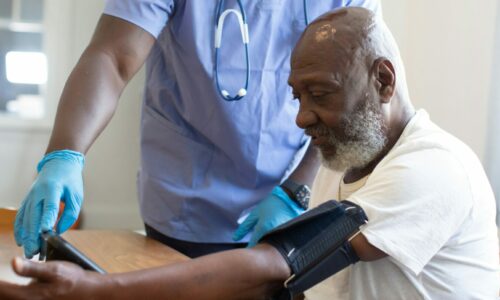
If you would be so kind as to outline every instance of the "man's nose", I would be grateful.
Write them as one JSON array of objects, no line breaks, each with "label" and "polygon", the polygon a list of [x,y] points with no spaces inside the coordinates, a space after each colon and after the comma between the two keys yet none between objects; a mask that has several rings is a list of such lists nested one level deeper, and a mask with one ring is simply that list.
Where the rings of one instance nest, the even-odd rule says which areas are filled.
[{"label": "man's nose", "polygon": [[317,123],[317,116],[313,111],[306,109],[302,108],[302,106],[301,106],[298,113],[296,117],[296,122],[297,126],[303,129],[304,129],[313,125]]}]

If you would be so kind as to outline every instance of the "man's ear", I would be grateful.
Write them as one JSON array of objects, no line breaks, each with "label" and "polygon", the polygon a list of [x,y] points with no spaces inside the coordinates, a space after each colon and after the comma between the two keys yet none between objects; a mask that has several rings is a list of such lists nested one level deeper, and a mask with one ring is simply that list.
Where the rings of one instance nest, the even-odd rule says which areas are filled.
[{"label": "man's ear", "polygon": [[374,63],[374,75],[377,82],[377,86],[381,101],[381,102],[385,103],[389,103],[391,99],[395,94],[396,82],[396,75],[394,67],[391,61],[386,58],[378,58]]}]

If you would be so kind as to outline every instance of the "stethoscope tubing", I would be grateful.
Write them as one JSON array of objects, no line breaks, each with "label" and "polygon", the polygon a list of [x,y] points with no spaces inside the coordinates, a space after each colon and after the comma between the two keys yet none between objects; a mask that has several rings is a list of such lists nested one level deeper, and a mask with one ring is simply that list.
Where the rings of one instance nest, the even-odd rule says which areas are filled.
[{"label": "stethoscope tubing", "polygon": [[[249,42],[248,25],[246,19],[246,14],[242,4],[241,0],[237,0],[240,12],[233,9],[229,9],[221,13],[224,2],[224,0],[220,0],[217,9],[215,40],[215,73],[217,88],[220,95],[225,101],[237,101],[242,99],[246,94],[248,89],[250,74],[250,68],[249,51],[248,46]],[[222,32],[225,19],[230,13],[234,13],[237,16],[239,24],[245,51],[246,71],[246,76],[244,88],[241,88],[236,96],[231,96],[228,92],[221,87],[219,77],[218,69],[219,51],[222,41]]]},{"label": "stethoscope tubing", "polygon": [[[219,0],[217,10],[215,21],[215,53],[214,70],[217,89],[220,96],[227,101],[237,101],[242,99],[247,94],[250,78],[250,69],[249,48],[248,46],[250,42],[249,37],[248,24],[246,18],[246,13],[240,0],[236,0],[239,8],[239,12],[234,9],[228,9],[223,12],[222,11],[224,4],[224,0]],[[222,32],[226,16],[232,13],[235,14],[238,20],[245,51],[246,75],[245,83],[243,88],[241,88],[235,96],[231,96],[227,90],[223,89],[220,83],[218,70],[219,60],[219,51],[222,41]],[[307,0],[303,0],[304,14],[305,24],[308,25]]]}]

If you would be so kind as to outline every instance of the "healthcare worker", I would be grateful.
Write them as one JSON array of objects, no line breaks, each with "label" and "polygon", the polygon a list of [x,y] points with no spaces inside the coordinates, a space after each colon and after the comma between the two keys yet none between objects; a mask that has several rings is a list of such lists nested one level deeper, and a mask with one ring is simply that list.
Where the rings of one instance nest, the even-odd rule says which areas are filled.
[{"label": "healthcare worker", "polygon": [[60,199],[65,203],[65,209],[56,227],[58,233],[67,230],[77,218],[83,201],[82,171],[85,163],[84,155],[110,120],[117,107],[120,94],[136,72],[146,61],[146,79],[141,122],[141,166],[138,178],[140,207],[147,234],[192,257],[255,243],[265,232],[299,214],[307,207],[309,189],[318,166],[314,151],[308,150],[309,140],[293,122],[298,109],[287,84],[290,52],[309,21],[330,10],[344,6],[363,6],[381,14],[378,0],[142,0],[108,0],[93,37],[67,81],[59,104],[54,127],[46,154],[37,166],[38,176],[20,207],[15,224],[15,239],[29,258],[40,251],[40,233],[55,227]]}]

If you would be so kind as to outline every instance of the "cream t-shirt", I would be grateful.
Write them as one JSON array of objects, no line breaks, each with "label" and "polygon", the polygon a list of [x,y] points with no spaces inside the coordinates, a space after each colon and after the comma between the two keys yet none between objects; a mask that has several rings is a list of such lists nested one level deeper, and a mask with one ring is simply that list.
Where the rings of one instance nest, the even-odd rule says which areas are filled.
[{"label": "cream t-shirt", "polygon": [[331,199],[347,199],[360,205],[368,215],[369,223],[360,229],[371,244],[388,254],[386,258],[371,262],[360,262],[334,275],[306,292],[306,299],[312,300],[335,299],[399,299],[454,299],[498,299],[500,284],[498,236],[495,221],[495,202],[493,193],[480,162],[472,151],[464,144],[432,123],[425,111],[420,110],[409,122],[395,146],[377,166],[370,175],[352,184],[341,184],[342,175],[322,167],[318,173],[312,191],[312,207]]}]

